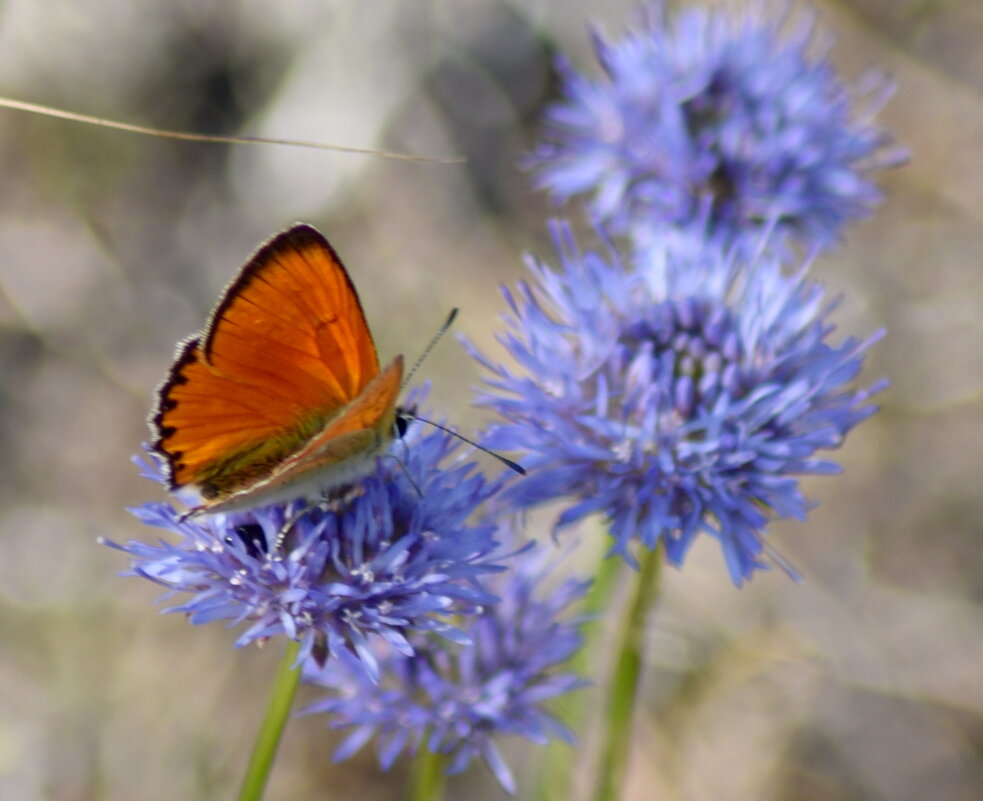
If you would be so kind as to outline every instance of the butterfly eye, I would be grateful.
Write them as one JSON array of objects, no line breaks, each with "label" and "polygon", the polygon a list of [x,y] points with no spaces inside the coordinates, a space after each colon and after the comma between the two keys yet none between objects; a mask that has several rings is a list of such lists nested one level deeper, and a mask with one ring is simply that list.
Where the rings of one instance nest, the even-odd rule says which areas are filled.
[{"label": "butterfly eye", "polygon": [[395,436],[400,439],[404,438],[408,429],[409,423],[411,418],[398,413],[394,421]]}]

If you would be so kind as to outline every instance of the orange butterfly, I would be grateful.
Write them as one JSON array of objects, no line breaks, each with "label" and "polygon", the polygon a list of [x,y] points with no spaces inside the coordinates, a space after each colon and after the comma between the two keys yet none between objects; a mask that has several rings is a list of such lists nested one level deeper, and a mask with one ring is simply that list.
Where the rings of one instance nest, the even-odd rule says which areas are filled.
[{"label": "orange butterfly", "polygon": [[396,401],[403,375],[403,358],[399,355],[380,371],[377,353],[356,292],[344,266],[326,239],[312,227],[298,224],[261,246],[223,293],[201,334],[180,343],[170,374],[158,389],[156,406],[150,419],[154,448],[164,459],[169,489],[195,488],[203,501],[191,513],[232,511],[319,494],[370,471],[375,455],[392,439],[397,417]]}]

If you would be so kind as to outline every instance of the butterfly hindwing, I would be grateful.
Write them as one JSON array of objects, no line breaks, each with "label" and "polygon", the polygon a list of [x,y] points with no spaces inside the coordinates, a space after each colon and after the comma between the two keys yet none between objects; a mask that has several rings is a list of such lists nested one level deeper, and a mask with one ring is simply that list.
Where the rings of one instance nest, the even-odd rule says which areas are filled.
[{"label": "butterfly hindwing", "polygon": [[396,416],[396,401],[401,385],[403,365],[402,356],[397,356],[375,378],[355,400],[298,450],[282,460],[265,476],[243,488],[205,504],[208,511],[232,511],[274,501],[308,496],[311,490],[343,483],[364,472],[364,467],[392,435]]}]

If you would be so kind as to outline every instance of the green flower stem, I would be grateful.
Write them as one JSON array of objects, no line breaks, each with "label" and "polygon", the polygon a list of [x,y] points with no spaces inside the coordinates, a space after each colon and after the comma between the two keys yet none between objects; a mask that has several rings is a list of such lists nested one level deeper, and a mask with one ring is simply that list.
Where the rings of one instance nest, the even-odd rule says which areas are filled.
[{"label": "green flower stem", "polygon": [[446,759],[444,755],[431,753],[423,743],[420,748],[412,763],[410,801],[439,801],[443,798],[446,781],[445,769],[446,765]]},{"label": "green flower stem", "polygon": [[291,640],[287,645],[277,671],[268,707],[254,746],[237,801],[261,801],[268,778],[282,734],[286,725],[299,682],[301,672],[299,666],[294,667],[300,644]]},{"label": "green flower stem", "polygon": [[[571,659],[567,666],[571,672],[587,678],[593,674],[591,659],[597,652],[597,645],[605,633],[601,623],[604,613],[609,607],[612,594],[624,564],[622,558],[602,556],[581,612],[588,620],[584,627],[584,644]],[[577,753],[568,743],[554,739],[546,747],[538,772],[536,792],[532,797],[540,801],[568,801],[572,796],[573,760]],[[553,706],[553,712],[580,737],[583,733],[586,700],[585,690],[562,695]]]},{"label": "green flower stem", "polygon": [[601,757],[593,795],[593,801],[617,801],[621,798],[632,738],[633,713],[637,705],[636,698],[643,663],[645,624],[649,612],[658,593],[660,568],[663,557],[661,546],[652,550],[642,549],[640,570],[637,576],[633,596],[630,600],[618,643],[616,660],[611,676],[604,716],[604,730],[601,742]]}]

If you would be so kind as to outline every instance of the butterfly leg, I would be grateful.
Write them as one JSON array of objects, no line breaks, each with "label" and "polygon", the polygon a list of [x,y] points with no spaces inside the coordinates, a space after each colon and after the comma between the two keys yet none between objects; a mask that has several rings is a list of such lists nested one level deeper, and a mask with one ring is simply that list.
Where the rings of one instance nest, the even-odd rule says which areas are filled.
[{"label": "butterfly leg", "polygon": [[287,536],[296,524],[307,514],[313,510],[320,508],[319,504],[317,505],[306,505],[298,511],[289,516],[279,530],[276,537],[274,545],[274,552],[279,554],[285,542]]},{"label": "butterfly leg", "polygon": [[404,460],[394,453],[390,453],[383,454],[383,458],[391,458],[398,464],[404,475],[415,491],[419,498],[423,498],[423,492],[413,478]]},{"label": "butterfly leg", "polygon": [[319,503],[306,505],[298,511],[288,517],[278,532],[274,547],[276,551],[280,550],[293,527],[307,514],[316,510],[326,513],[331,512],[337,514],[350,502],[361,495],[363,491],[358,481],[324,491]]}]

